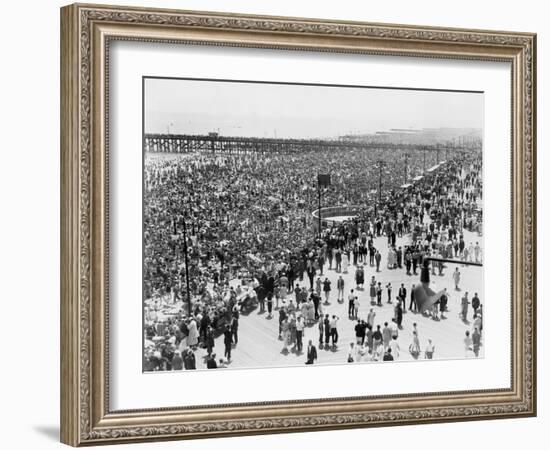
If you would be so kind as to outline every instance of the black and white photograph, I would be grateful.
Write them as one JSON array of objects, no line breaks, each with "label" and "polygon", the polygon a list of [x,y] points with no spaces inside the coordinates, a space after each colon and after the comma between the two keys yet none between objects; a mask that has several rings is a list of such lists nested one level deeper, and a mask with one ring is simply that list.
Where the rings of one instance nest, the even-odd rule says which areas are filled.
[{"label": "black and white photograph", "polygon": [[430,360],[484,358],[484,317],[487,312],[484,285],[483,195],[484,93],[480,91],[430,90],[411,87],[362,86],[143,77],[143,337],[143,372],[392,363],[430,364]]}]

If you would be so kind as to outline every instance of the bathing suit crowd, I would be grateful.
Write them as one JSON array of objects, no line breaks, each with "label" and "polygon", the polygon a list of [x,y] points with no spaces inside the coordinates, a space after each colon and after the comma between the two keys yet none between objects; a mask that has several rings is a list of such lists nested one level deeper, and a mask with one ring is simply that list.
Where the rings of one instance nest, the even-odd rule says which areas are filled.
[{"label": "bathing suit crowd", "polygon": [[[273,320],[273,339],[279,339],[282,354],[303,355],[303,364],[323,363],[323,351],[340,350],[339,329],[352,326],[355,340],[345,343],[341,363],[400,360],[405,353],[415,358],[437,359],[438,345],[433,339],[423,339],[417,323],[412,322],[412,340],[402,343],[403,314],[420,314],[444,325],[451,295],[460,305],[459,315],[467,328],[460,337],[465,356],[478,357],[483,343],[483,309],[480,280],[478,292],[461,292],[461,270],[468,270],[467,265],[432,262],[429,267],[433,277],[452,277],[453,292],[446,292],[429,310],[419,313],[413,289],[425,257],[436,257],[464,263],[482,261],[482,160],[479,151],[465,152],[437,165],[435,169],[403,187],[403,173],[389,151],[371,152],[349,150],[343,151],[263,155],[223,155],[202,153],[190,155],[146,155],[144,203],[144,371],[195,369],[228,367],[239,355],[239,323],[253,310]],[[320,231],[315,229],[316,221],[311,215],[318,201],[317,173],[331,172],[331,185],[322,190],[323,205],[359,205],[358,214],[338,222],[324,221]],[[414,281],[393,286],[384,276],[389,271],[401,272]],[[409,173],[422,173],[421,153],[407,161]],[[334,312],[332,305],[344,305],[348,315],[341,317]],[[223,356],[215,352],[217,338],[223,340]],[[386,171],[379,173],[380,158],[386,158]],[[392,311],[379,321],[381,308]],[[380,175],[383,189],[379,195]],[[191,299],[187,297],[187,280]]]}]

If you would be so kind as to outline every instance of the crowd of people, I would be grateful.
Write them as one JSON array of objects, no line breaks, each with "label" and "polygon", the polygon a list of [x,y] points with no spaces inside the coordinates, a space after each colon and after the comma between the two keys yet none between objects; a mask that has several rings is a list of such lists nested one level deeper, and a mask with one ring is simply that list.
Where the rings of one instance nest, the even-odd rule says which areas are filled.
[{"label": "crowd of people", "polygon": [[[349,319],[356,321],[357,342],[350,344],[349,361],[398,359],[401,351],[397,338],[406,306],[406,296],[392,294],[392,285],[375,279],[365,280],[365,268],[401,270],[408,275],[416,275],[425,258],[458,259],[464,262],[482,262],[482,251],[479,241],[465,243],[463,229],[482,235],[482,208],[481,155],[475,152],[448,161],[433,172],[407,187],[399,188],[403,180],[396,169],[385,171],[381,200],[372,192],[379,184],[377,162],[381,157],[392,158],[392,153],[346,150],[347,154],[314,152],[265,156],[250,155],[147,155],[145,176],[144,227],[145,370],[196,369],[195,350],[199,347],[208,349],[204,365],[209,368],[223,367],[231,362],[231,352],[237,344],[239,315],[243,308],[257,307],[270,318],[277,312],[279,321],[278,337],[283,343],[283,351],[306,353],[306,362],[311,364],[319,357],[314,343],[309,341],[304,351],[304,329],[318,325],[320,347],[329,348],[338,344],[338,316],[328,313],[332,289],[337,291],[337,302],[349,301]],[[311,210],[316,203],[317,189],[310,175],[329,171],[332,185],[323,194],[325,204],[363,205],[359,215],[351,220],[325,227],[318,234],[312,231]],[[367,317],[360,320],[357,296],[352,291],[368,288],[372,306],[390,302],[395,309],[392,322],[376,324]],[[334,289],[324,272],[333,269],[344,274],[354,270],[355,285],[352,290],[339,278]],[[446,304],[440,300],[427,314],[437,321],[445,314]],[[217,358],[213,351],[215,338],[223,334],[224,358]],[[387,239],[386,261],[373,243],[381,236]],[[446,269],[443,262],[431,263],[432,274],[443,276]],[[418,169],[421,158],[408,160],[411,174]],[[433,357],[435,346],[429,341],[424,352],[427,358]],[[408,245],[396,246],[397,237],[410,236]],[[453,274],[454,285],[459,290],[460,278]],[[473,321],[482,319],[479,306]],[[475,328],[467,338],[474,340]],[[185,266],[185,250],[190,265]],[[410,309],[416,306],[411,298]]]}]

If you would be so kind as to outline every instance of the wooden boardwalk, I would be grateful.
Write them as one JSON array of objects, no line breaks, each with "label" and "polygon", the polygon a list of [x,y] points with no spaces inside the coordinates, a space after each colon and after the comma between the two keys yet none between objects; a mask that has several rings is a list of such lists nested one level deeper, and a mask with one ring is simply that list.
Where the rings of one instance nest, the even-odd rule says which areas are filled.
[{"label": "wooden boardwalk", "polygon": [[[455,291],[451,275],[456,266],[448,263],[443,276],[431,276],[431,280],[436,286],[437,291],[446,287],[449,295],[448,311],[444,320],[437,321],[425,316],[407,311],[403,319],[403,330],[400,331],[398,340],[401,350],[398,361],[414,360],[408,351],[412,338],[413,323],[417,323],[417,326],[422,352],[428,343],[427,339],[431,337],[436,349],[433,359],[461,359],[465,357],[463,340],[466,329],[472,331],[472,325],[464,323],[459,317],[460,301],[464,291],[468,291],[470,299],[476,291],[485,307],[482,276],[484,268],[469,266],[459,266],[461,274],[461,291]],[[283,343],[278,338],[278,312],[274,310],[273,318],[267,319],[267,313],[259,313],[258,307],[247,315],[241,315],[239,322],[238,344],[232,349],[232,360],[228,367],[237,368],[285,367],[303,365],[306,359],[305,353],[298,354],[293,351],[286,353],[282,353]],[[337,303],[336,282],[339,275],[335,270],[325,270],[324,275],[333,282],[329,306],[323,306],[325,314],[336,315],[340,318],[338,327],[339,339],[337,348],[320,349],[318,345],[318,329],[316,324],[306,329],[304,336],[304,350],[310,338],[318,349],[318,359],[316,364],[346,364],[349,342],[355,342],[355,320],[348,319],[347,310],[347,296],[351,288],[355,288],[354,276],[355,268],[350,264],[348,274],[342,274],[345,281],[345,303]],[[396,297],[400,284],[404,283],[409,297],[412,284],[419,284],[419,275],[407,276],[405,269],[389,269],[385,268],[387,251],[386,238],[382,237],[375,239],[375,245],[382,253],[381,271],[376,273],[376,267],[365,266],[365,290],[356,291],[360,301],[359,316],[365,320],[368,312],[371,307],[368,295],[368,282],[373,274],[383,287],[383,307],[373,306],[376,315],[375,324],[391,323],[393,315],[393,305],[387,303],[386,283],[391,282],[393,290],[392,297]],[[224,355],[223,336],[216,338],[215,351],[218,359]],[[198,349],[197,354],[197,369],[205,368],[204,362],[205,349]],[[480,240],[477,235],[465,232],[466,244]],[[397,246],[408,243],[408,238],[398,238]],[[471,322],[473,318],[473,311],[470,307],[468,318]],[[483,345],[478,356],[483,358]],[[306,278],[302,283],[309,283]]]}]

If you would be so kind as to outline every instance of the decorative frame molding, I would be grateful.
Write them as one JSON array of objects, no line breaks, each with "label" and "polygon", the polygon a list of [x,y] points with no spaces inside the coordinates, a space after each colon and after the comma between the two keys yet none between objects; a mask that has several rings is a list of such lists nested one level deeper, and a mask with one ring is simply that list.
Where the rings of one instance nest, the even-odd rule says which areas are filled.
[{"label": "decorative frame molding", "polygon": [[[328,429],[527,416],[536,415],[536,108],[536,34],[520,33],[274,17],[75,4],[61,9],[61,426],[61,441],[74,446],[135,441],[320,430]],[[510,389],[361,398],[261,403],[210,407],[114,412],[108,409],[107,257],[108,197],[107,99],[109,42],[113,39],[300,50],[412,56],[419,57],[509,61],[512,66],[512,308],[512,385]]]}]

